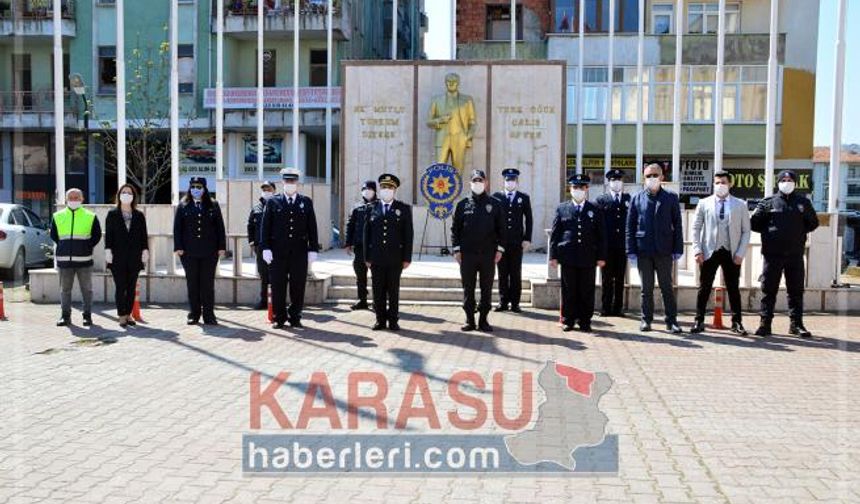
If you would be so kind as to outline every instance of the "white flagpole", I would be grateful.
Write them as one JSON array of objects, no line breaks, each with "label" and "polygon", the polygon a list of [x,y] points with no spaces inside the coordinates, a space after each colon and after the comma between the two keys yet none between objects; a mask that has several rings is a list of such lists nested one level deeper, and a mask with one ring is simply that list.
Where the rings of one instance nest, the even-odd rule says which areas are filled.
[{"label": "white flagpole", "polygon": [[170,0],[170,53],[171,57],[170,98],[170,121],[171,143],[171,178],[172,204],[177,205],[179,201],[179,100],[178,63],[178,0]]},{"label": "white flagpole", "polygon": [[644,30],[645,4],[645,0],[639,0],[638,7],[639,16],[638,23],[637,56],[637,110],[636,133],[636,182],[640,184],[642,180],[643,164],[643,132],[644,128],[643,121],[643,108],[644,104],[643,93],[643,74],[644,42]]},{"label": "white flagpole", "polygon": [[832,232],[833,270],[833,286],[840,285],[841,266],[840,247],[837,247],[839,210],[838,206],[841,187],[840,173],[842,132],[843,123],[842,119],[843,109],[845,57],[846,0],[839,0],[837,4],[837,21],[835,47],[835,56],[832,113],[832,124],[830,156],[828,202],[828,210]]},{"label": "white flagpole", "polygon": [[125,60],[124,19],[124,0],[116,0],[116,77],[117,123],[117,182],[119,188],[126,183],[126,172],[127,168],[126,153],[126,83]]},{"label": "white flagpole", "polygon": [[577,174],[583,174],[583,112],[584,92],[583,87],[584,59],[584,54],[585,0],[579,0],[579,10],[578,29],[579,33],[578,62],[578,68],[576,96],[577,131],[576,170]]},{"label": "white flagpole", "polygon": [[771,0],[770,11],[769,46],[767,93],[766,106],[767,111],[766,126],[766,140],[764,196],[768,197],[773,194],[775,169],[775,142],[777,107],[777,82],[778,60],[778,14],[779,0]]},{"label": "white flagpole", "polygon": [[397,36],[398,30],[398,0],[392,0],[392,14],[391,37],[391,60],[398,60],[397,54],[398,46]]},{"label": "white flagpole", "polygon": [[614,59],[615,27],[615,18],[616,0],[609,0],[609,15],[608,64],[607,93],[605,111],[605,136],[604,159],[604,174],[613,168],[611,163],[612,153],[613,121],[612,114]]},{"label": "white flagpole", "polygon": [[[300,60],[299,51],[299,39],[300,21],[299,23],[300,4],[299,0],[295,0],[295,7],[293,43],[293,99],[292,132],[293,168],[299,169],[299,157],[298,153],[299,145],[299,115],[300,111],[299,88],[299,64]],[[302,176],[305,176],[305,170],[301,169]]]},{"label": "white flagpole", "polygon": [[333,74],[332,70],[333,60],[333,29],[332,25],[333,15],[333,0],[328,0],[327,19],[327,89],[326,98],[326,133],[325,147],[326,151],[325,162],[325,178],[326,184],[330,186],[332,183],[332,109],[331,105],[332,97],[332,80]]},{"label": "white flagpole", "polygon": [[[256,110],[256,142],[257,176],[258,180],[263,180],[264,176],[264,92],[263,88],[264,80],[264,1],[257,1],[257,69]],[[298,11],[297,9],[294,16],[298,17]]]},{"label": "white flagpole", "polygon": [[216,104],[215,117],[216,139],[216,178],[219,180],[223,179],[223,168],[224,164],[223,155],[224,119],[223,88],[223,54],[224,32],[224,0],[217,0],[216,31]]},{"label": "white flagpole", "polygon": [[683,50],[683,26],[684,0],[677,0],[675,10],[675,55],[674,78],[673,113],[672,144],[672,181],[677,184],[680,191],[680,168],[681,130],[682,95],[681,90],[681,74],[683,70],[682,60]]},{"label": "white flagpole", "polygon": [[451,24],[450,28],[451,32],[451,52],[450,59],[455,60],[457,59],[456,34],[457,13],[456,6],[457,0],[451,0],[450,4],[451,6]]},{"label": "white flagpole", "polygon": [[516,0],[510,0],[510,14],[511,18],[510,31],[510,59],[516,59],[516,34],[517,30],[516,15]]},{"label": "white flagpole", "polygon": [[[54,120],[55,142],[54,148],[55,162],[55,177],[56,191],[55,200],[58,205],[64,204],[66,187],[65,186],[65,146],[64,137],[65,131],[64,122],[63,62],[61,0],[53,0],[53,59],[54,79],[53,83],[54,105]],[[86,195],[88,188],[81,188]]]},{"label": "white flagpole", "polygon": [[725,34],[725,0],[719,0],[718,7],[718,26],[716,80],[715,104],[714,143],[714,168],[715,172],[721,171],[723,166],[723,106],[724,84]]}]

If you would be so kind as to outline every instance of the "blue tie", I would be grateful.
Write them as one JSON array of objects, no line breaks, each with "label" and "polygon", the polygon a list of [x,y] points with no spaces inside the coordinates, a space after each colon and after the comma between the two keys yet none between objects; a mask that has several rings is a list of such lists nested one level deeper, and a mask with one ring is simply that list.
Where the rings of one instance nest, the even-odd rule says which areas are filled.
[{"label": "blue tie", "polygon": [[723,220],[725,216],[725,200],[723,199],[721,200],[720,201],[720,205],[719,220]]}]

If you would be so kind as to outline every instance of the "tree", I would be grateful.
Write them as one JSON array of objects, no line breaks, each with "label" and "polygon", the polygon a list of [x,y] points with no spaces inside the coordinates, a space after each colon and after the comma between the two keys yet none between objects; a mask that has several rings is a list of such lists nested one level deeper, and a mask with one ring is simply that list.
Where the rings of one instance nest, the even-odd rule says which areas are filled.
[{"label": "tree", "polygon": [[[161,41],[157,46],[141,47],[139,33],[137,43],[126,62],[127,81],[126,86],[126,114],[127,120],[126,143],[126,180],[140,188],[141,202],[152,203],[158,190],[171,181],[171,152],[169,126],[169,113],[170,53],[168,41]],[[106,172],[117,173],[117,159],[118,145],[116,128],[110,120],[99,120],[99,131],[94,136],[100,139],[105,149],[104,164]],[[180,129],[180,143],[186,142],[190,135],[189,127],[192,117],[180,110],[180,117],[185,117],[185,124]],[[168,26],[164,26],[165,34]]]}]

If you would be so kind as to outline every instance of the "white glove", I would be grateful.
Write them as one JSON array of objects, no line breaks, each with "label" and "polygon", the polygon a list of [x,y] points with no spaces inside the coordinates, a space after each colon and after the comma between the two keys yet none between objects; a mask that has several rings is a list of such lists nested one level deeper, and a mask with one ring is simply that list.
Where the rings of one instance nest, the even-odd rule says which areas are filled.
[{"label": "white glove", "polygon": [[148,264],[149,258],[149,251],[146,249],[145,248],[142,252],[141,257],[141,262],[145,264]]},{"label": "white glove", "polygon": [[105,260],[106,264],[112,264],[113,260],[113,258],[111,249],[105,249]]},{"label": "white glove", "polygon": [[263,250],[263,261],[270,265],[273,259],[272,251],[267,249],[268,250]]},{"label": "white glove", "polygon": [[318,254],[319,253],[311,251],[309,252],[308,253],[308,260],[309,264],[314,262],[317,260]]},{"label": "white glove", "polygon": [[523,241],[522,243],[522,247],[524,251],[527,251],[529,248],[531,244],[529,241]]}]

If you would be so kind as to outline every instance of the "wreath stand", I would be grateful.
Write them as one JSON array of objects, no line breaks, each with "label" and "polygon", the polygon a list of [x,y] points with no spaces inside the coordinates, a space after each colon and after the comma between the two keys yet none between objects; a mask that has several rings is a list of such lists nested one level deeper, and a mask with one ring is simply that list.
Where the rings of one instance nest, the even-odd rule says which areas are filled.
[{"label": "wreath stand", "polygon": [[422,235],[418,259],[420,261],[423,255],[424,249],[440,249],[440,255],[445,256],[451,254],[448,246],[448,235],[445,231],[447,228],[448,217],[442,218],[444,245],[429,245],[425,244],[427,227],[431,212],[429,206],[425,215],[425,221],[423,227]]}]

